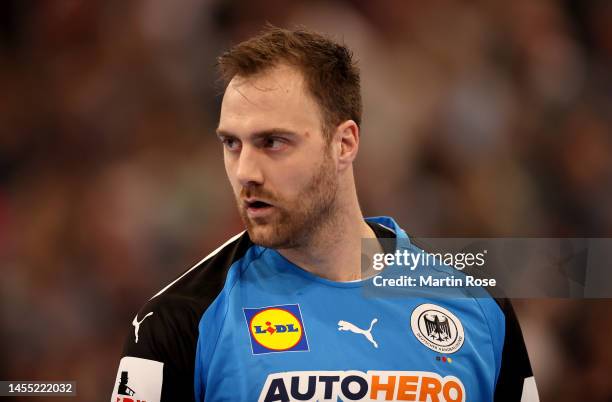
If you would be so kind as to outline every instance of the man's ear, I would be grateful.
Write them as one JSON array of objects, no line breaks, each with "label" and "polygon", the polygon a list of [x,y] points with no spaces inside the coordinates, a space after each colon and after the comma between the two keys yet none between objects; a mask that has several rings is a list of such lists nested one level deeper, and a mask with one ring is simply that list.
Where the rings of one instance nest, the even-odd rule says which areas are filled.
[{"label": "man's ear", "polygon": [[343,170],[349,167],[357,156],[359,145],[359,126],[352,120],[346,120],[337,127],[335,133],[335,140],[339,143],[338,154],[338,169]]}]

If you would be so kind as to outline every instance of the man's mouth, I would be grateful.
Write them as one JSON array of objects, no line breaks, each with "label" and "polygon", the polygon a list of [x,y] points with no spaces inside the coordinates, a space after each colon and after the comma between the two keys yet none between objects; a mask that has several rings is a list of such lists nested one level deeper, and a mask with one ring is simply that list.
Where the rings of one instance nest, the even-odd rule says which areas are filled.
[{"label": "man's mouth", "polygon": [[252,200],[245,200],[244,203],[247,214],[250,218],[260,218],[270,214],[273,208],[273,205],[265,201],[254,199]]},{"label": "man's mouth", "polygon": [[272,205],[270,204],[260,200],[256,200],[254,201],[246,201],[247,207],[252,208],[258,209],[259,208],[264,208]]}]

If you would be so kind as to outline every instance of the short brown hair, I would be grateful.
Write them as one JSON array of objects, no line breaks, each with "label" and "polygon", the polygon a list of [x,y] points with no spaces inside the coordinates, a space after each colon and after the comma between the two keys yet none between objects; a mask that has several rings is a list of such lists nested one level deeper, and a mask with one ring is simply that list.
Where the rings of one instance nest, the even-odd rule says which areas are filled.
[{"label": "short brown hair", "polygon": [[323,132],[329,134],[341,122],[351,119],[359,126],[361,123],[362,107],[359,70],[351,50],[318,33],[301,28],[293,30],[282,29],[269,24],[256,36],[238,44],[220,56],[217,61],[221,77],[227,85],[234,76],[248,77],[283,63],[297,67],[303,75],[308,90],[320,106],[323,117]]}]

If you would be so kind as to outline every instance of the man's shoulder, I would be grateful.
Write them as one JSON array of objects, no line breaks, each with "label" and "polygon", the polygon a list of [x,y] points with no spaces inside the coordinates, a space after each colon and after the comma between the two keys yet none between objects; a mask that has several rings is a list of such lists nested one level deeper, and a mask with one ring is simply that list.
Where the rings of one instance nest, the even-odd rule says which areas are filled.
[{"label": "man's shoulder", "polygon": [[153,296],[150,301],[157,299],[172,302],[193,298],[199,298],[206,297],[222,288],[228,273],[233,264],[245,257],[249,249],[253,245],[246,231],[244,231],[232,237],[194,265],[183,272]]},{"label": "man's shoulder", "polygon": [[[176,330],[196,336],[196,329],[202,315],[207,310],[222,291],[231,267],[245,256],[252,244],[246,232],[241,232],[224,243],[196,264],[185,271],[142,305],[133,320],[132,324],[145,343],[174,343],[171,338],[164,335]],[[150,345],[130,344],[129,351],[133,352],[137,349],[150,347]],[[147,323],[141,329],[141,322]]]},{"label": "man's shoulder", "polygon": [[241,232],[229,239],[197,263],[183,272],[143,304],[136,317],[144,316],[151,312],[157,312],[158,316],[172,317],[191,316],[195,318],[200,316],[221,292],[226,282],[231,267],[237,262],[244,258],[250,248],[253,244],[246,232]]}]

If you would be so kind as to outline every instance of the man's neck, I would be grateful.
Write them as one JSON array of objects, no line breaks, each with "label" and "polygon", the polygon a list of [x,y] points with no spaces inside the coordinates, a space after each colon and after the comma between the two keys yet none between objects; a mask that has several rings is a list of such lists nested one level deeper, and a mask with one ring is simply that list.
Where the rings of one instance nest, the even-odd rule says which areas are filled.
[{"label": "man's neck", "polygon": [[287,259],[298,266],[318,276],[332,281],[345,282],[361,279],[362,238],[376,238],[375,233],[364,220],[358,205],[354,208],[339,208],[330,222],[317,230],[307,244],[294,248],[277,250]]}]

